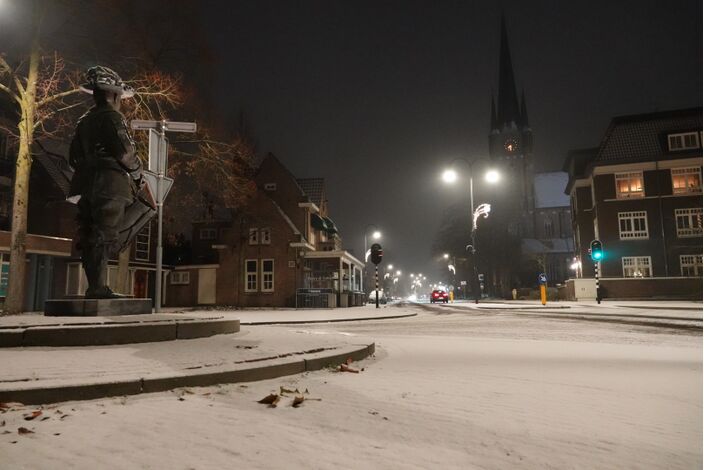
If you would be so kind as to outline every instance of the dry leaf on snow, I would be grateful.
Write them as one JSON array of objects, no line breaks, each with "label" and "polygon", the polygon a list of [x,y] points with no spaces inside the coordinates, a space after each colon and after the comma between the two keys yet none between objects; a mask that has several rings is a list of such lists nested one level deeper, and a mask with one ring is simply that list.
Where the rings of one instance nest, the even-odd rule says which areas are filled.
[{"label": "dry leaf on snow", "polygon": [[274,393],[272,393],[257,402],[263,404],[267,404],[271,407],[276,407],[281,398],[278,394]]},{"label": "dry leaf on snow", "polygon": [[292,403],[292,406],[297,408],[298,407],[305,401],[305,397],[302,395],[297,395],[294,399]]},{"label": "dry leaf on snow", "polygon": [[338,369],[338,371],[343,372],[359,373],[359,370],[350,367],[346,364],[341,364]]},{"label": "dry leaf on snow", "polygon": [[28,421],[32,420],[41,415],[42,415],[42,411],[40,410],[36,410],[32,412],[27,414],[25,414],[23,415],[24,419]]},{"label": "dry leaf on snow", "polygon": [[35,432],[24,427],[20,427],[19,429],[18,427],[18,434],[22,435],[35,433]]}]

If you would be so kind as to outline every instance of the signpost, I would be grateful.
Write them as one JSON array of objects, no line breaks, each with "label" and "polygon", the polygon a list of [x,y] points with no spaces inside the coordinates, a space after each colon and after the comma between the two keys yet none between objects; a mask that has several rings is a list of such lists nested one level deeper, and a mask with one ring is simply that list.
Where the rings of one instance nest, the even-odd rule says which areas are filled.
[{"label": "signpost", "polygon": [[547,294],[546,290],[547,280],[547,275],[544,273],[540,273],[538,277],[538,281],[540,286],[540,296],[542,305],[546,305],[547,301]]},{"label": "signpost", "polygon": [[603,258],[603,248],[602,243],[599,239],[594,239],[590,244],[589,253],[594,263],[595,280],[596,296],[597,303],[600,304],[601,300],[599,280],[600,263]]},{"label": "signpost", "polygon": [[168,140],[165,132],[183,132],[194,133],[197,129],[196,122],[176,122],[164,120],[159,121],[143,120],[133,120],[130,127],[134,130],[147,130],[149,134],[149,154],[148,171],[144,171],[144,178],[156,200],[157,212],[157,240],[155,286],[155,314],[160,311],[162,295],[162,266],[163,250],[162,241],[163,219],[163,203],[173,184],[173,179],[165,176],[168,162]]}]

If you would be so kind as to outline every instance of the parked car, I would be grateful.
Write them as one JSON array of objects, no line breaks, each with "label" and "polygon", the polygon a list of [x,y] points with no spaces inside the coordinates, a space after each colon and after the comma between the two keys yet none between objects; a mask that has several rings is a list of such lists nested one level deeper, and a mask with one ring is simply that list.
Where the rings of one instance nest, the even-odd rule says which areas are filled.
[{"label": "parked car", "polygon": [[440,302],[448,303],[449,301],[449,296],[447,292],[443,290],[433,290],[430,296],[430,301],[431,303]]}]

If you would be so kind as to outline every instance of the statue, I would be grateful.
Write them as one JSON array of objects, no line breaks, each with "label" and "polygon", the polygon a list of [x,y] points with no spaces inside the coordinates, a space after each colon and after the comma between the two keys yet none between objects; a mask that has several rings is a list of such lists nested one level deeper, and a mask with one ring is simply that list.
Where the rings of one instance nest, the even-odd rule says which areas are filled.
[{"label": "statue", "polygon": [[[137,232],[129,221],[128,237],[121,237],[132,206],[143,205],[138,203],[138,195],[143,185],[142,165],[120,109],[121,100],[135,95],[133,89],[124,83],[116,72],[106,67],[98,66],[89,69],[86,74],[86,82],[80,86],[82,91],[92,94],[95,105],[79,119],[70,148],[69,161],[74,170],[69,196],[81,196],[78,201],[79,249],[89,286],[84,297],[93,299],[125,297],[112,291],[107,285],[107,261],[126,247]],[[142,224],[149,220],[150,214]]]}]

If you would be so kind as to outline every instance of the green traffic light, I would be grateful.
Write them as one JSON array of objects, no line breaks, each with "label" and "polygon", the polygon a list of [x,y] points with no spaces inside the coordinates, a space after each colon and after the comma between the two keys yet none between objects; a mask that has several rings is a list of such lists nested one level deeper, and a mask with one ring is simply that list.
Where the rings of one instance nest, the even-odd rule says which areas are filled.
[{"label": "green traffic light", "polygon": [[596,260],[600,260],[602,258],[603,254],[600,252],[594,252],[593,255],[593,259]]}]

